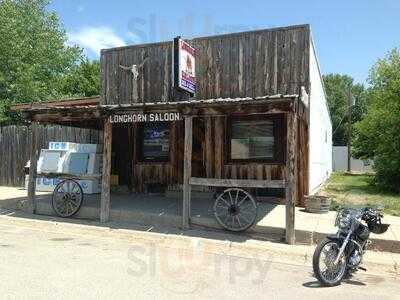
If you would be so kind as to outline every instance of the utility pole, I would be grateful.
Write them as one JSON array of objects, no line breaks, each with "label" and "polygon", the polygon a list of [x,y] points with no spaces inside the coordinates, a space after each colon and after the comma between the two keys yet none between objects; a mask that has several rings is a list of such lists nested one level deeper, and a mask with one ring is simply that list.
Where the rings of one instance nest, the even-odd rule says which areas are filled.
[{"label": "utility pole", "polygon": [[348,135],[347,150],[348,158],[347,166],[347,170],[350,174],[351,170],[351,148],[352,128],[352,106],[353,104],[351,90],[351,86],[349,86],[348,93]]}]

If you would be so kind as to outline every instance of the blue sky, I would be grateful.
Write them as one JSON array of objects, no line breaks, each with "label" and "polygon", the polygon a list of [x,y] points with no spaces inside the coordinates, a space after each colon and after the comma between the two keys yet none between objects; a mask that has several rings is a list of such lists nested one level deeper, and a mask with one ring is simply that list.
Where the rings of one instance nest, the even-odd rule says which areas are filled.
[{"label": "blue sky", "polygon": [[50,9],[58,12],[69,36],[70,43],[79,44],[90,58],[98,58],[99,49],[125,45],[166,40],[170,40],[175,36],[180,35],[186,38],[230,32],[307,23],[311,24],[321,67],[323,73],[340,73],[352,75],[357,82],[365,82],[372,64],[394,47],[400,47],[400,0],[315,0],[311,1],[289,0],[272,1],[268,0],[226,1],[207,0],[197,1],[139,1],[53,0]]}]

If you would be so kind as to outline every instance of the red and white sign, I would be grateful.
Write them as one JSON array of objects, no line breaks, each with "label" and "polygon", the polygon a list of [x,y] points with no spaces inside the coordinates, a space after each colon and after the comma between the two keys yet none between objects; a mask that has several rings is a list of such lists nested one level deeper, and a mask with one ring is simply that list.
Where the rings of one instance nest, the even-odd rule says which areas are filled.
[{"label": "red and white sign", "polygon": [[178,45],[178,59],[179,63],[178,68],[178,87],[191,93],[194,94],[196,90],[195,66],[195,49],[182,39],[179,39]]}]

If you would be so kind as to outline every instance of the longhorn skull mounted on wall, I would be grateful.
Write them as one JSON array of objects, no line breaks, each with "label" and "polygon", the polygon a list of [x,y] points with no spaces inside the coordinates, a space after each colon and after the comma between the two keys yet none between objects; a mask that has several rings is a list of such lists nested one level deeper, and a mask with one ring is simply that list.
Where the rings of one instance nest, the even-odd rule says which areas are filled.
[{"label": "longhorn skull mounted on wall", "polygon": [[132,75],[133,75],[133,79],[136,81],[139,75],[139,71],[142,70],[142,69],[144,65],[148,59],[148,57],[146,57],[141,64],[138,65],[134,64],[133,65],[129,67],[127,66],[119,65],[119,66],[121,69],[131,71]]},{"label": "longhorn skull mounted on wall", "polygon": [[134,64],[131,66],[130,67],[128,66],[119,65],[120,68],[131,72],[133,76],[132,85],[132,98],[133,102],[136,102],[138,99],[138,92],[137,81],[139,74],[142,70],[144,65],[148,59],[148,57],[146,57],[142,62],[142,63],[138,65]]}]

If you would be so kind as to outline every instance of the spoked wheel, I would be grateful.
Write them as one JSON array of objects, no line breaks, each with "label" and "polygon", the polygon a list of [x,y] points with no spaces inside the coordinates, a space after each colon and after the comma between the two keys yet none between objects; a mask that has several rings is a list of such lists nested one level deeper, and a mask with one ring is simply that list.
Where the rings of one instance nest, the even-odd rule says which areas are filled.
[{"label": "spoked wheel", "polygon": [[246,230],[253,225],[257,217],[257,204],[251,195],[243,189],[237,188],[229,188],[219,195],[216,200],[214,206],[214,214],[219,224],[223,227],[228,230],[237,232]]},{"label": "spoked wheel", "polygon": [[70,217],[77,213],[82,205],[83,199],[83,192],[82,188],[77,181],[71,179],[67,179],[58,183],[53,193],[52,200],[52,206],[57,215],[61,217]]},{"label": "spoked wheel", "polygon": [[340,248],[340,244],[336,241],[325,239],[318,245],[314,253],[313,262],[313,266],[314,272],[317,278],[323,285],[328,286],[334,286],[340,284],[347,272],[346,257],[344,254],[337,264],[334,264]]}]

